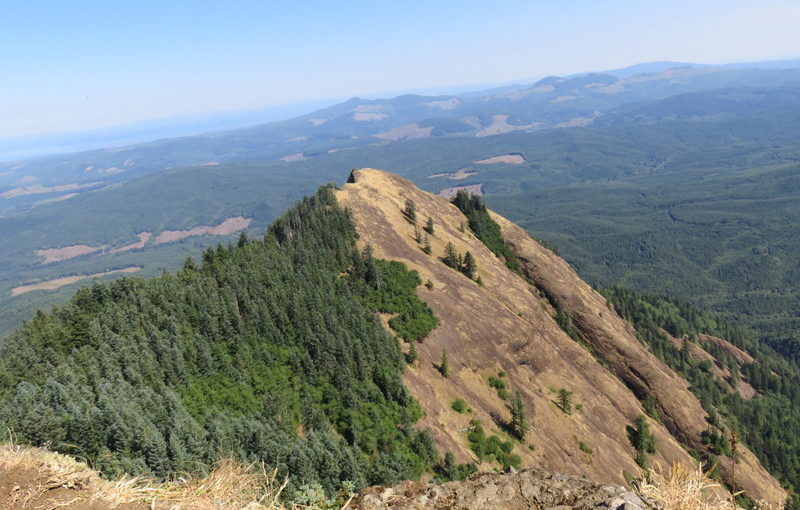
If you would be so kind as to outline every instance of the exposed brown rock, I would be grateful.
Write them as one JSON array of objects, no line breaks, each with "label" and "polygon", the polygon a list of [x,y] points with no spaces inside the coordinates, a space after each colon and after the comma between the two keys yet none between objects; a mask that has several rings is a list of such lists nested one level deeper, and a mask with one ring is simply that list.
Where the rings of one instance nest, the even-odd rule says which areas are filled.
[{"label": "exposed brown rock", "polygon": [[[665,331],[663,333],[675,348],[680,349],[684,347],[684,342],[688,342],[687,346],[690,359],[698,361],[706,361],[710,362],[710,366],[709,373],[730,392],[736,391],[744,398],[753,398],[757,393],[754,387],[741,378],[741,373],[738,374],[740,378],[735,388],[731,384],[732,373],[730,369],[724,365],[715,357],[698,344],[687,340],[673,337]],[[726,341],[718,338],[705,335],[697,335],[703,345],[713,343],[721,346],[730,353],[736,352],[732,355],[737,361],[740,359],[753,359],[750,355]]]},{"label": "exposed brown rock", "polygon": [[45,264],[67,260],[72,258],[89,254],[104,250],[108,245],[95,246],[81,245],[73,245],[59,248],[40,249],[35,252],[38,256],[44,257],[44,260],[40,263]]},{"label": "exposed brown rock", "polygon": [[752,363],[755,361],[753,357],[746,352],[723,339],[709,335],[702,334],[698,336],[701,342],[706,343],[712,343],[724,348],[739,364],[747,364]]},{"label": "exposed brown rock", "polygon": [[514,153],[512,154],[507,154],[496,156],[491,157],[475,161],[475,164],[487,165],[500,163],[511,164],[521,164],[527,161],[522,154]]},{"label": "exposed brown rock", "polygon": [[17,296],[29,292],[37,290],[54,290],[64,286],[72,284],[85,279],[99,278],[105,276],[118,273],[133,273],[143,269],[138,266],[131,266],[121,269],[113,270],[87,275],[75,275],[48,280],[32,284],[24,285],[13,288],[10,292],[11,296]]},{"label": "exposed brown rock", "polygon": [[153,246],[165,243],[178,241],[188,237],[206,235],[228,235],[245,229],[252,223],[252,218],[245,218],[241,216],[236,216],[225,219],[220,225],[212,226],[198,226],[188,230],[179,230],[175,231],[169,230],[161,231],[153,242]]}]

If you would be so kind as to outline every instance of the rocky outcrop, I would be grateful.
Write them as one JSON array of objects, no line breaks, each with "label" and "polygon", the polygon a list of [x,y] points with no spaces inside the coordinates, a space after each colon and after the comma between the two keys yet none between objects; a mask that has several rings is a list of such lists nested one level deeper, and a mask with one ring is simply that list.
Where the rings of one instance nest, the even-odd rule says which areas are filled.
[{"label": "rocky outcrop", "polygon": [[425,484],[418,482],[406,482],[394,487],[371,487],[361,492],[350,506],[355,510],[566,510],[570,509],[601,510],[649,510],[657,508],[623,486],[597,484],[581,477],[553,474],[534,469],[526,469],[513,474],[483,473],[476,474],[461,482],[451,482],[440,485]]}]

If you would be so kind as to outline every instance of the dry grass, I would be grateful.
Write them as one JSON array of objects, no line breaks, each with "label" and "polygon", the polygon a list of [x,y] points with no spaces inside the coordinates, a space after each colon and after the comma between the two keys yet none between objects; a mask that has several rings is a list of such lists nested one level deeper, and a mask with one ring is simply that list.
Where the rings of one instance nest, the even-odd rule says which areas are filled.
[{"label": "dry grass", "polygon": [[[27,508],[112,510],[110,509],[133,510],[318,510],[314,507],[292,505],[288,507],[278,500],[287,483],[279,481],[275,471],[268,471],[254,464],[247,465],[231,460],[222,460],[206,477],[193,477],[160,483],[141,477],[128,477],[114,481],[105,480],[85,464],[70,457],[39,448],[24,447],[12,444],[0,444],[0,499],[12,510]],[[650,472],[648,478],[638,484],[638,491],[642,497],[653,502],[662,510],[740,510],[720,484],[708,478],[699,466],[693,469],[676,462],[667,471],[657,467]],[[779,510],[781,508],[761,503],[759,510]],[[349,500],[341,509],[348,508]]]},{"label": "dry grass", "polygon": [[[741,507],[735,504],[730,496],[720,484],[710,479],[700,466],[694,469],[679,463],[675,463],[667,470],[663,470],[658,467],[650,472],[648,478],[639,483],[638,489],[641,495],[654,501],[664,510],[741,510]],[[780,510],[780,507],[761,502],[757,507],[761,510]]]},{"label": "dry grass", "polygon": [[27,480],[13,480],[16,482],[8,495],[8,502],[22,506],[37,500],[46,492],[61,487],[70,489],[83,490],[95,483],[99,478],[96,473],[89,469],[86,465],[75,460],[43,449],[25,448],[11,444],[0,446],[0,474],[7,476],[13,473],[26,478],[31,483],[23,483]]},{"label": "dry grass", "polygon": [[254,510],[283,510],[284,506],[279,501],[279,497],[286,484],[277,484],[277,471],[269,472],[253,464],[245,465],[233,460],[222,460],[206,477],[182,479],[158,484],[144,478],[126,478],[112,482],[103,481],[102,488],[92,496],[92,501],[100,501],[114,505],[142,501],[151,503],[153,507],[166,508],[173,510],[188,509],[207,510],[236,510],[244,508]]},{"label": "dry grass", "polygon": [[[112,509],[117,507],[167,510],[290,510],[278,500],[287,483],[278,481],[277,473],[252,464],[247,465],[231,460],[223,460],[205,477],[193,477],[160,483],[141,477],[127,477],[114,481],[105,480],[84,463],[67,456],[45,450],[3,443],[0,447],[0,488],[8,494],[0,494],[12,508],[36,508],[46,504],[46,508],[84,508],[85,504],[93,508]],[[294,506],[293,510],[304,508]]]}]

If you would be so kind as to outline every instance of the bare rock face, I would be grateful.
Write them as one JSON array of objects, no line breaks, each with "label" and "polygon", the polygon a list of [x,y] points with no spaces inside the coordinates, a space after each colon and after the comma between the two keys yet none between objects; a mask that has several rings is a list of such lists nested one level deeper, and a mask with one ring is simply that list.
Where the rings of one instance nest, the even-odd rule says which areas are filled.
[{"label": "bare rock face", "polygon": [[644,501],[636,494],[621,486],[601,485],[580,477],[547,473],[536,469],[527,469],[514,473],[505,474],[493,473],[478,473],[461,482],[451,482],[440,485],[425,484],[417,482],[405,482],[394,487],[371,487],[361,492],[351,504],[355,510],[556,510],[580,509],[607,510],[652,510],[657,507]]}]

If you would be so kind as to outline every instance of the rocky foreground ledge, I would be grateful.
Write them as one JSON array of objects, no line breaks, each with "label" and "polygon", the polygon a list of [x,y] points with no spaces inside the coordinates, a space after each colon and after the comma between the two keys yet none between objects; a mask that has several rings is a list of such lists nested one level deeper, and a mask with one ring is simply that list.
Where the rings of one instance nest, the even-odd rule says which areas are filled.
[{"label": "rocky foreground ledge", "polygon": [[553,510],[583,509],[640,510],[654,510],[658,507],[622,486],[601,485],[580,477],[550,473],[535,469],[526,469],[513,473],[477,473],[460,482],[450,482],[440,485],[428,484],[420,482],[405,482],[393,487],[371,487],[361,492],[348,507],[357,510]]}]

